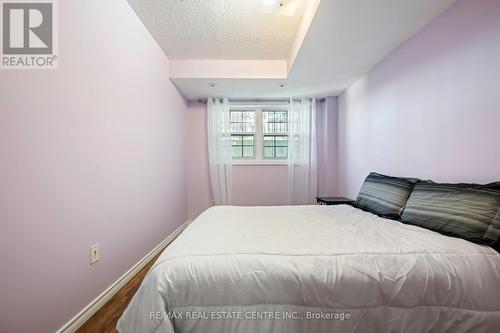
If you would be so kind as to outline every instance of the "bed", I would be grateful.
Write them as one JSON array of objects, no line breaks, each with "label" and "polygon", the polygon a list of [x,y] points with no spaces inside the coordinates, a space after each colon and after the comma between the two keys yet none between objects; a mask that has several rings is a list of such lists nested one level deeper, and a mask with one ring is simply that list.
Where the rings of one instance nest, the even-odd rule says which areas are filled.
[{"label": "bed", "polygon": [[347,205],[336,206],[213,207],[203,213],[164,251],[148,274],[117,325],[118,332],[178,332],[211,333],[252,332],[500,332],[500,254],[490,247],[447,236],[419,227],[384,218]]}]

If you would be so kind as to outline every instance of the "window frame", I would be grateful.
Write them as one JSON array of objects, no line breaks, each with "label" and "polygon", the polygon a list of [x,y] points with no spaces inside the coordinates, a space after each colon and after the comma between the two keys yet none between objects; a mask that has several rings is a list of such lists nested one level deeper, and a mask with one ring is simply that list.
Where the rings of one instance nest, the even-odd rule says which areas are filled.
[{"label": "window frame", "polygon": [[[254,146],[254,158],[232,158],[232,165],[287,165],[287,158],[264,158],[264,135],[280,136],[285,136],[289,139],[289,132],[280,134],[276,133],[270,133],[264,134],[263,117],[263,111],[287,111],[287,118],[289,122],[289,104],[279,104],[275,105],[256,105],[252,106],[246,105],[230,105],[229,107],[230,111],[247,111],[251,110],[255,111],[255,121]],[[240,135],[251,134],[253,133],[231,133],[231,134]]]},{"label": "window frame", "polygon": [[[243,160],[250,160],[255,158],[255,134],[251,132],[248,132],[244,134],[239,132],[237,133],[231,133],[231,140],[234,136],[241,137],[241,145],[232,146],[232,140],[231,141],[231,146],[232,150],[235,147],[241,148],[241,153],[242,157],[234,158],[232,156],[232,159]],[[253,157],[245,157],[245,147],[252,147],[253,149]],[[253,145],[245,144],[245,138],[243,137],[252,137],[252,143],[253,141]]]},{"label": "window frame", "polygon": [[[288,135],[286,134],[281,133],[279,134],[264,134],[263,137],[263,159],[266,160],[287,160],[288,158]],[[276,157],[278,148],[286,148],[286,151],[287,157]],[[273,153],[274,157],[266,157],[265,154],[265,148],[273,148]],[[281,146],[277,144],[278,140],[276,139],[280,137],[282,138],[286,138],[287,145],[285,146]],[[273,145],[271,146],[266,146],[265,143],[265,138],[267,137],[272,137],[273,139]]]},{"label": "window frame", "polygon": [[[243,136],[253,136],[253,148],[254,156],[252,157],[246,157],[242,156],[241,158],[232,158],[232,161],[251,161],[255,159],[257,155],[256,146],[256,141],[257,135],[256,137],[257,125],[257,114],[253,108],[246,107],[234,108],[230,106],[229,110],[230,114],[229,113],[230,123],[230,128],[232,123],[231,120],[231,112],[234,111],[239,111],[243,112],[247,111],[251,111],[255,112],[255,131],[253,132],[230,132],[231,140],[231,150],[232,148],[232,139],[233,135],[236,136],[241,136],[243,141]],[[242,151],[245,146],[242,141]],[[245,145],[248,147],[250,147],[250,145]],[[244,155],[243,150],[242,153],[242,155]],[[245,123],[247,122],[243,122],[241,123]],[[235,122],[238,123],[240,122]],[[231,154],[232,156],[232,151]]]}]

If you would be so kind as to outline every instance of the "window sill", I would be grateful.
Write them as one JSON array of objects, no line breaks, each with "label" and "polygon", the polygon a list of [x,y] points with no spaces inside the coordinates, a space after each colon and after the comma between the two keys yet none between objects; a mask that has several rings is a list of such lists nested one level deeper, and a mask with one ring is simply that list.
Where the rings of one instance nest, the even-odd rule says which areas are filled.
[{"label": "window sill", "polygon": [[232,165],[235,166],[287,166],[288,164],[287,160],[270,161],[262,160],[235,160],[237,161],[232,161]]}]

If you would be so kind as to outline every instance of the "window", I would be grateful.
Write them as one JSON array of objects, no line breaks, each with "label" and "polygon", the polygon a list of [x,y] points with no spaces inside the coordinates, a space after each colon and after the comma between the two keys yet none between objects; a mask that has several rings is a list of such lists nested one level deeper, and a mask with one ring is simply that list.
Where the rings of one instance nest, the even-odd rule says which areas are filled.
[{"label": "window", "polygon": [[247,135],[231,134],[232,150],[232,158],[254,158],[254,135]]},{"label": "window", "polygon": [[288,137],[280,135],[281,136],[273,135],[264,135],[264,159],[275,159],[279,158],[286,159],[288,156]]},{"label": "window", "polygon": [[288,155],[288,111],[287,106],[278,106],[270,108],[263,108],[259,107],[251,108],[242,108],[234,106],[230,111],[232,154],[233,159],[237,161],[252,161],[256,163],[264,163],[269,162],[274,163],[287,160]]},{"label": "window", "polygon": [[255,133],[255,110],[230,110],[231,133]]},{"label": "window", "polygon": [[284,110],[276,111],[266,110],[262,111],[263,116],[264,134],[272,133],[273,134],[288,134],[288,111]]},{"label": "window", "polygon": [[254,143],[256,122],[255,120],[256,110],[230,110],[230,125],[232,148],[232,157],[236,159],[249,158],[255,158],[255,145]]},{"label": "window", "polygon": [[287,110],[262,110],[263,122],[264,146],[263,155],[264,159],[286,159],[288,156],[288,114]]}]

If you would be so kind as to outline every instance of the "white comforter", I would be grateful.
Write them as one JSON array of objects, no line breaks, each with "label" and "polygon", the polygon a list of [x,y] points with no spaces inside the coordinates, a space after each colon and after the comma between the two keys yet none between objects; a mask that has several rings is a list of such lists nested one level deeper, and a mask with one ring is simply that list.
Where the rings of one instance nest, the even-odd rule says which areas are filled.
[{"label": "white comforter", "polygon": [[278,332],[283,333],[308,332],[500,332],[500,255],[490,248],[379,217],[348,206],[246,207],[218,207],[209,209],[194,221],[163,253],[147,276],[116,327],[122,333],[175,332],[212,333],[245,332]]}]

